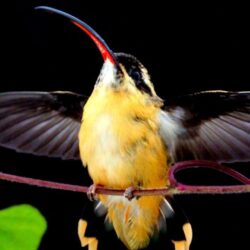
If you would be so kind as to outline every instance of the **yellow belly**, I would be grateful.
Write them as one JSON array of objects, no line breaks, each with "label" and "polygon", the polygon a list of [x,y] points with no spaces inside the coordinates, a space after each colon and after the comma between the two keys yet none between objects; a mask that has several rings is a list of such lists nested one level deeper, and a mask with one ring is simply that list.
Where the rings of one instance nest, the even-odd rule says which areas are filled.
[{"label": "yellow belly", "polygon": [[[87,164],[89,173],[95,184],[103,185],[107,187],[124,189],[131,186],[145,188],[164,187],[168,184],[167,177],[167,160],[166,149],[158,133],[158,128],[157,117],[158,109],[152,105],[141,103],[138,98],[134,97],[123,96],[123,93],[106,93],[105,99],[97,90],[90,98],[85,107],[82,124],[79,135],[81,157],[84,163]],[[161,197],[142,197],[129,202],[124,197],[100,196],[100,200],[108,209],[108,216],[114,227],[119,238],[131,249],[138,249],[146,245],[151,237],[159,219],[159,208],[163,198]]]}]

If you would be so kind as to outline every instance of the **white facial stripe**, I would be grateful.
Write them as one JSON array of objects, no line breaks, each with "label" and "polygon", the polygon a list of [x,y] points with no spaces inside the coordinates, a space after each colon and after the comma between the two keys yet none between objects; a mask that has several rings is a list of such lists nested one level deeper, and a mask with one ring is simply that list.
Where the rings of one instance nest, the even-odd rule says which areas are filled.
[{"label": "white facial stripe", "polygon": [[147,70],[144,68],[142,68],[142,76],[145,83],[150,89],[152,94],[155,95],[156,95],[156,91],[155,93],[154,87],[150,79],[150,77]]}]

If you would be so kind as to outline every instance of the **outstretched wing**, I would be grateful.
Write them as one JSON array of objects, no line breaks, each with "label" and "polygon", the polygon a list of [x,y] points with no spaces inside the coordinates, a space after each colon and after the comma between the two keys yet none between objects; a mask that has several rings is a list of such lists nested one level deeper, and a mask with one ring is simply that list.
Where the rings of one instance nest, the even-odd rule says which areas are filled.
[{"label": "outstretched wing", "polygon": [[163,138],[174,161],[193,159],[201,159],[212,160],[222,162],[250,161],[250,92],[238,92],[216,91],[206,91],[180,97],[175,100],[168,101],[160,114],[160,131]]},{"label": "outstretched wing", "polygon": [[79,159],[78,136],[82,115],[83,109],[86,99],[84,96],[69,92],[56,91],[58,92],[12,92],[0,93],[0,146],[1,146],[13,149],[19,152],[55,157],[59,157],[65,159]]}]

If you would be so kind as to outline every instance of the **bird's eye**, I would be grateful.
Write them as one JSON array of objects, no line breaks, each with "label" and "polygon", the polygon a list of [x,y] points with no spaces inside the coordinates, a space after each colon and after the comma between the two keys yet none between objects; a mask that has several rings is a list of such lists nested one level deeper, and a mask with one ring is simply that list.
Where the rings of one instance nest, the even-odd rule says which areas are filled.
[{"label": "bird's eye", "polygon": [[136,81],[140,80],[141,77],[139,72],[137,70],[133,69],[132,68],[129,72],[129,75]]},{"label": "bird's eye", "polygon": [[142,91],[150,95],[152,95],[151,90],[147,84],[145,84],[145,83],[140,72],[141,71],[137,71],[139,70],[135,68],[131,68],[129,71],[129,75],[134,81],[137,88]]}]

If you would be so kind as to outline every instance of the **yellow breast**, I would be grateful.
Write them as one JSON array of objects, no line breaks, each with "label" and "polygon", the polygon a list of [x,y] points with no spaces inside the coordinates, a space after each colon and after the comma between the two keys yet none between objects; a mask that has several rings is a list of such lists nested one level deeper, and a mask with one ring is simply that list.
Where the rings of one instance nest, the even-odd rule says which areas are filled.
[{"label": "yellow breast", "polygon": [[[88,166],[88,170],[95,184],[103,185],[107,187],[124,189],[131,186],[136,187],[148,188],[152,187],[164,187],[168,184],[167,175],[167,160],[166,149],[159,135],[157,117],[159,109],[138,93],[129,94],[123,91],[117,92],[113,90],[100,90],[96,88],[85,106],[83,117],[83,122],[79,133],[80,147],[80,152],[82,160]],[[160,211],[164,198],[159,196],[143,197],[129,201],[125,198],[121,197],[105,196],[99,196],[101,201],[108,209],[107,219],[112,222],[118,236],[128,248],[133,250],[142,248],[146,246],[155,231],[158,227],[159,220],[162,219]]]},{"label": "yellow breast", "polygon": [[124,188],[132,185],[135,186],[139,185],[145,187],[162,186],[166,184],[166,165],[167,159],[165,147],[158,133],[158,124],[157,120],[158,108],[151,103],[147,102],[140,94],[131,94],[121,91],[108,90],[104,91],[96,88],[86,104],[84,109],[83,120],[79,135],[81,157],[88,168],[90,175],[95,183],[111,187]]}]

